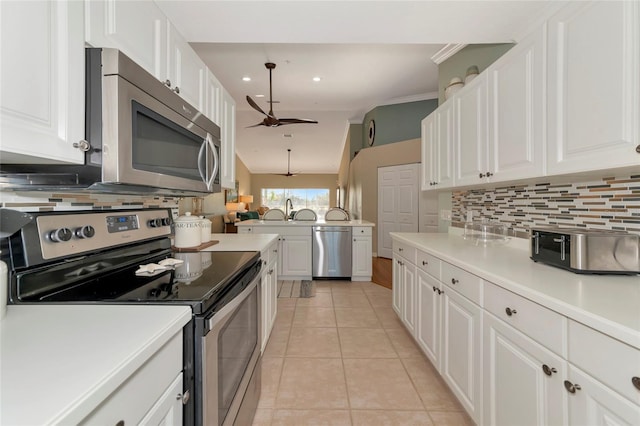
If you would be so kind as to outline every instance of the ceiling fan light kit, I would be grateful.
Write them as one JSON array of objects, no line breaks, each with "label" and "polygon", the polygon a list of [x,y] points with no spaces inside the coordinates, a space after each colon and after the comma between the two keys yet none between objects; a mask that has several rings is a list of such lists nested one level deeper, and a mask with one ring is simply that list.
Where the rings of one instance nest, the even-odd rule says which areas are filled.
[{"label": "ceiling fan light kit", "polygon": [[259,126],[276,127],[289,124],[317,124],[317,121],[308,119],[288,118],[284,118],[280,119],[276,118],[273,111],[272,82],[272,70],[276,67],[275,63],[268,62],[264,65],[269,71],[269,94],[270,92],[269,102],[270,108],[268,113],[264,112],[252,98],[248,94],[246,97],[247,101],[252,108],[266,116],[262,122],[248,127],[257,127]]}]

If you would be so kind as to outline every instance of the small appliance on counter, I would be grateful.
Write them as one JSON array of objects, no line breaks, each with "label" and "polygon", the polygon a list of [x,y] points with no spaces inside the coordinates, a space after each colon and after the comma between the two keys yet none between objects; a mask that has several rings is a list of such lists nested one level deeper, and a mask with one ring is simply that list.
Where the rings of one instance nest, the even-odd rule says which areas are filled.
[{"label": "small appliance on counter", "polygon": [[622,231],[553,227],[533,227],[530,231],[530,247],[531,259],[535,261],[566,269],[577,273],[592,274],[640,274],[640,235]]}]

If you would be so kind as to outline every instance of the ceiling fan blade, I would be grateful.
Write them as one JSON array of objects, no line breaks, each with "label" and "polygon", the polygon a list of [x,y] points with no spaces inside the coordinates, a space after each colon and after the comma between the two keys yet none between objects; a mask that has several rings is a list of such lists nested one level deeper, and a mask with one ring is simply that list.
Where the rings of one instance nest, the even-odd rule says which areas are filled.
[{"label": "ceiling fan blade", "polygon": [[280,125],[289,124],[306,124],[304,123],[311,124],[316,124],[319,122],[318,121],[307,119],[286,118],[281,118],[280,120],[279,118],[280,124]]},{"label": "ceiling fan blade", "polygon": [[254,100],[247,95],[246,98],[247,101],[251,107],[252,107],[259,112],[260,112],[266,116],[269,117],[269,114],[268,114],[262,110]]},{"label": "ceiling fan blade", "polygon": [[261,122],[260,123],[248,126],[246,126],[246,128],[250,128],[262,126],[265,124],[262,122]]}]

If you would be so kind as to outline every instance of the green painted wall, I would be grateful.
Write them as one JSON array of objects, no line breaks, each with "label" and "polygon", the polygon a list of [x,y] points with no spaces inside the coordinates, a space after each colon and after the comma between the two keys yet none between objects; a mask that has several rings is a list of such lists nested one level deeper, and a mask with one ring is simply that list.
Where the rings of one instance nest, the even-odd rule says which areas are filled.
[{"label": "green painted wall", "polygon": [[[438,104],[436,99],[426,100],[390,105],[379,106],[365,114],[361,128],[361,137],[360,144],[356,145],[358,141],[352,139],[352,158],[355,151],[369,146],[368,142],[369,122],[374,119],[376,132],[374,146],[384,145],[396,142],[420,138],[421,134],[421,120],[437,108]],[[357,130],[352,127],[352,131]]]},{"label": "green painted wall", "polygon": [[494,62],[515,45],[507,42],[506,44],[491,44],[469,45],[458,52],[453,56],[440,64],[438,68],[439,104],[444,103],[444,91],[452,78],[459,77],[464,81],[467,69],[472,65],[476,65],[481,72]]}]

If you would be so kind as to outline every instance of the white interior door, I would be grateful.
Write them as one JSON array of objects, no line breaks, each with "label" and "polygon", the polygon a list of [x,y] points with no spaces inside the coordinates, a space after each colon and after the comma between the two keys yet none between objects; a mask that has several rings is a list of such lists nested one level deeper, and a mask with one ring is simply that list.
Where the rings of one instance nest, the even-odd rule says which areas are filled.
[{"label": "white interior door", "polygon": [[419,186],[420,164],[403,165],[382,167],[378,168],[378,240],[377,255],[381,257],[392,258],[392,242],[389,232],[418,232],[419,204]]}]

